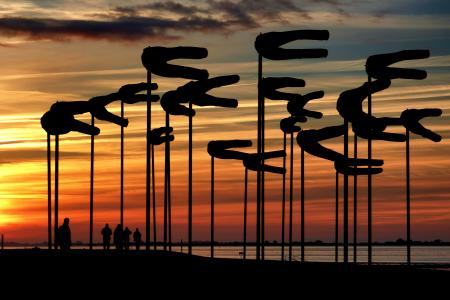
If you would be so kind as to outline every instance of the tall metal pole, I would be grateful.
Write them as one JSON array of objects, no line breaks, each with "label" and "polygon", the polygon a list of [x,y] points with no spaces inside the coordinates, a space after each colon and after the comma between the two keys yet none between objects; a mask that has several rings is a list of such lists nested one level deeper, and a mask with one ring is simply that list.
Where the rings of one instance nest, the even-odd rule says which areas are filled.
[{"label": "tall metal pole", "polygon": [[293,159],[294,154],[293,145],[293,133],[291,133],[290,136],[290,178],[289,187],[290,191],[289,196],[289,247],[288,251],[289,257],[289,261],[292,261],[292,246],[293,226],[292,222],[293,220],[293,172],[294,174]]},{"label": "tall metal pole", "polygon": [[[372,265],[372,177],[371,173],[372,145],[372,140],[370,134],[368,137],[368,190],[367,188],[368,196],[368,265]],[[370,118],[372,115],[372,97],[370,92],[368,98],[368,114]],[[371,84],[371,78],[372,77],[368,76],[368,83]]]},{"label": "tall metal pole", "polygon": [[[285,215],[286,185],[286,173],[283,173],[282,178],[283,181],[282,186],[282,217],[281,244],[281,260],[284,261],[285,247]],[[286,132],[284,132],[283,135],[283,151],[286,152]],[[286,169],[286,156],[284,156],[283,159],[283,169]]]},{"label": "tall metal pole", "polygon": [[[192,253],[192,221],[193,223],[192,214],[192,209],[193,205],[192,198],[192,164],[193,148],[192,141],[193,143],[192,130],[192,123],[193,119],[192,115],[189,115],[189,128],[188,132],[189,136],[189,155],[188,167],[189,171],[188,178],[188,254],[191,255]],[[193,102],[189,101],[189,108],[192,112],[192,103]]]},{"label": "tall metal pole", "polygon": [[409,130],[406,130],[406,200],[407,230],[407,264],[410,265],[411,263],[411,234],[410,213],[410,134]]},{"label": "tall metal pole", "polygon": [[[90,219],[89,232],[90,230],[89,239],[89,249],[92,250],[93,248],[93,216],[94,188],[94,135],[91,135],[91,147],[90,152],[91,150],[90,157],[91,161],[90,162],[90,215]],[[92,114],[91,119],[91,125],[94,126],[94,117]]]},{"label": "tall metal pole", "polygon": [[[164,183],[164,218],[163,241],[164,251],[168,250],[167,249],[167,227],[168,221],[167,223],[168,209],[168,154],[169,150],[168,146],[169,142],[167,139],[165,142],[165,161],[164,176],[165,174]],[[168,127],[168,121],[169,117],[167,111],[166,113],[166,127]]]},{"label": "tall metal pole", "polygon": [[304,192],[305,188],[304,181],[304,151],[305,150],[301,149],[301,262],[305,262],[305,201]]},{"label": "tall metal pole", "polygon": [[[357,176],[355,173],[354,177],[354,181],[353,188],[354,188],[353,193],[354,198],[353,221],[354,221],[353,228],[353,262],[357,264],[357,194],[358,190],[357,185]],[[355,160],[358,158],[357,153],[357,136],[355,133],[354,138],[354,156]],[[357,166],[355,166],[356,170]]]},{"label": "tall metal pole", "polygon": [[211,237],[210,246],[211,258],[214,258],[214,158],[215,157],[211,156],[211,214],[210,212],[211,218],[211,227],[210,231]]},{"label": "tall metal pole", "polygon": [[48,132],[47,135],[47,172],[48,194],[48,250],[52,249],[52,215],[51,217],[52,212],[51,193],[51,136]]},{"label": "tall metal pole", "polygon": [[[152,143],[151,148],[151,169],[152,173],[151,177],[152,181],[152,193],[153,203],[152,201],[153,209],[153,244],[154,250],[157,250],[157,231],[156,210],[156,196],[155,175],[155,167],[154,162],[155,164],[154,151],[154,146]],[[148,238],[150,239],[150,234],[148,234]],[[150,212],[148,212],[149,214],[150,216]],[[149,215],[148,218],[150,217]]]},{"label": "tall metal pole", "polygon": [[[261,256],[262,260],[265,260],[265,172],[264,168],[265,152],[265,98],[262,92],[260,96],[262,101],[261,112],[261,151],[262,155],[261,190],[261,243],[262,241]],[[262,62],[261,64],[261,79],[262,77]],[[262,81],[259,82],[262,84]]]},{"label": "tall metal pole", "polygon": [[245,173],[244,186],[245,184],[244,193],[244,219],[243,237],[243,258],[245,261],[246,257],[247,237],[247,214],[248,194],[248,170],[249,169],[245,168]]},{"label": "tall metal pole", "polygon": [[[348,262],[348,175],[344,173],[344,197],[343,226],[343,242],[344,246],[343,253],[343,259],[345,264],[349,263]],[[346,120],[344,123],[345,128],[344,137],[344,155],[345,159],[348,159],[348,123]]]},{"label": "tall metal pole", "polygon": [[338,263],[339,259],[339,210],[339,174],[336,170],[336,175],[335,184],[336,188],[335,193],[335,262]]},{"label": "tall metal pole", "polygon": [[55,208],[54,215],[54,240],[55,238],[54,247],[56,249],[58,249],[58,213],[59,208],[58,204],[59,198],[58,196],[59,192],[59,135],[55,135],[55,175],[54,173],[55,179],[54,183],[55,185],[55,191],[54,199],[55,197],[54,210]]},{"label": "tall metal pole", "polygon": [[[257,128],[258,132],[257,143],[257,151],[258,157],[261,157],[262,149],[262,127],[261,123],[262,115],[262,97],[263,95],[261,89],[260,84],[262,80],[262,56],[258,53],[258,121]],[[260,232],[261,226],[261,222],[260,224],[261,218],[261,171],[257,169],[257,181],[256,218],[256,261],[261,259],[260,247],[261,231]]]},{"label": "tall metal pole", "polygon": [[[121,172],[120,181],[120,223],[123,229],[124,206],[124,128],[125,127],[121,126],[121,142],[120,163],[120,174]],[[124,116],[124,103],[125,102],[121,101],[121,117],[123,120]]]},{"label": "tall metal pole", "polygon": [[[172,210],[171,203],[171,171],[170,150],[170,142],[167,142],[167,173],[168,171],[167,180],[167,193],[168,215],[168,250],[171,251],[172,249],[172,221],[171,214]],[[166,128],[170,128],[169,121],[169,115],[170,114],[166,113]],[[166,131],[166,135],[168,141],[169,132],[168,131]]]},{"label": "tall metal pole", "polygon": [[146,211],[146,230],[145,234],[146,238],[146,250],[148,251],[150,248],[150,179],[150,170],[151,158],[150,139],[149,135],[151,131],[151,72],[147,70],[147,81],[148,85],[147,92],[146,115],[147,124],[146,133]]}]

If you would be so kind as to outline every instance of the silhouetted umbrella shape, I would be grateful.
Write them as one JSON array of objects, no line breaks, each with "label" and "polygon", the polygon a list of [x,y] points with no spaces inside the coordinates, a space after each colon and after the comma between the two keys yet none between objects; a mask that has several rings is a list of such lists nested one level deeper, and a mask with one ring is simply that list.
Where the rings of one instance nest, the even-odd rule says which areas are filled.
[{"label": "silhouetted umbrella shape", "polygon": [[[388,67],[392,64],[406,60],[412,60],[428,58],[431,53],[427,50],[406,50],[397,52],[375,55],[369,57],[366,61],[366,72],[368,76],[368,82],[370,85],[372,77],[379,79],[398,79],[396,78],[423,80],[427,77],[426,71],[407,68],[398,68]],[[371,173],[368,176],[368,254],[368,264],[372,264],[372,182]],[[372,116],[372,98],[370,93],[368,96],[368,112],[369,116]],[[369,135],[368,142],[368,158],[370,159],[372,155],[372,139]]]},{"label": "silhouetted umbrella shape", "polygon": [[41,125],[47,133],[47,148],[48,194],[48,240],[49,238],[48,246],[50,250],[52,246],[51,239],[52,239],[51,228],[51,148],[51,135],[55,135],[55,189],[54,191],[55,195],[54,199],[55,203],[54,208],[54,229],[55,249],[58,248],[56,235],[58,230],[59,190],[59,135],[66,134],[73,130],[84,134],[93,135],[98,135],[101,131],[92,124],[90,125],[87,124],[75,119],[74,115],[90,112],[91,107],[87,101],[77,101],[75,102],[57,102],[51,106],[50,110],[43,115],[41,119]]},{"label": "silhouetted umbrella shape", "polygon": [[[153,204],[152,202],[153,208],[153,230],[154,246],[154,250],[156,250],[157,240],[157,234],[156,227],[157,223],[156,218],[156,196],[155,175],[155,171],[154,164],[155,160],[154,155],[154,146],[164,144],[162,143],[170,142],[174,141],[174,136],[170,134],[174,131],[172,127],[160,127],[154,129],[149,133],[148,140],[151,145],[151,158],[152,180],[152,192]],[[165,220],[167,217],[167,207],[165,201],[164,206],[164,212]]]},{"label": "silhouetted umbrella shape", "polygon": [[[229,149],[234,148],[251,147],[252,145],[251,140],[218,140],[208,142],[207,151],[211,158],[211,228],[210,232],[211,236],[210,247],[210,255],[212,259],[214,256],[214,211],[214,166],[214,158],[225,159],[244,160],[248,154],[238,151]],[[244,204],[244,260],[246,256],[246,219],[247,197],[247,169],[245,169],[245,181]]]},{"label": "silhouetted umbrella shape", "polygon": [[[142,63],[147,70],[147,82],[151,84],[151,73],[164,77],[181,78],[199,80],[209,78],[208,70],[170,64],[168,62],[175,59],[202,59],[207,57],[208,53],[207,48],[193,47],[160,47],[148,47],[144,49],[141,58]],[[146,233],[146,237],[148,241],[150,238],[150,216],[149,212],[150,200],[150,146],[147,139],[146,164]],[[151,131],[151,106],[149,102],[147,102],[147,132]],[[151,91],[148,89],[148,95],[151,96]],[[168,115],[166,114],[167,123],[168,121]],[[187,200],[191,203],[192,199]],[[148,251],[148,242],[146,247]],[[188,228],[192,228],[190,224]],[[171,179],[166,178],[166,181]],[[193,243],[190,240],[190,245]]]},{"label": "silhouetted umbrella shape", "polygon": [[188,135],[188,151],[189,155],[188,172],[188,253],[192,255],[192,143],[193,141],[192,136],[193,132],[192,127],[192,120],[195,112],[192,108],[193,104],[200,106],[213,106],[234,108],[238,106],[237,99],[221,98],[209,95],[207,92],[212,89],[233,84],[238,82],[240,78],[238,75],[229,75],[227,76],[222,76],[190,82],[178,88],[177,91],[180,98],[177,101],[177,103],[189,103],[189,107],[187,108],[180,105],[177,107],[181,110],[185,111],[189,118]]},{"label": "silhouetted umbrella shape", "polygon": [[[317,58],[326,57],[329,52],[325,49],[290,49],[280,48],[286,44],[298,40],[327,40],[329,37],[329,32],[325,30],[292,30],[294,31],[276,32],[270,32],[259,35],[255,41],[255,48],[258,53],[258,137],[257,154],[265,153],[265,110],[262,77],[262,57],[273,60],[281,60],[311,58]],[[265,188],[264,169],[257,172],[257,230],[256,257],[259,261],[261,253],[264,260],[264,194]],[[261,241],[262,239],[262,252],[260,251]]]},{"label": "silhouetted umbrella shape", "polygon": [[[349,158],[342,154],[331,149],[325,147],[320,144],[321,141],[343,136],[347,130],[346,124],[342,125],[325,127],[317,130],[304,130],[299,132],[297,136],[297,142],[302,149],[312,155],[335,162],[336,171],[345,175],[350,175],[356,172],[363,174],[369,172],[376,174],[382,172],[382,168],[374,168],[370,169],[366,168],[353,168],[351,167],[369,165],[380,166],[384,163],[382,160],[355,159]],[[336,174],[336,226],[338,226],[337,216],[338,218],[338,174]],[[338,234],[338,230],[336,227],[336,258],[337,260]]]},{"label": "silhouetted umbrella shape", "polygon": [[442,137],[438,134],[424,127],[420,124],[420,120],[426,117],[439,117],[442,113],[442,109],[408,109],[403,111],[400,118],[402,119],[404,127],[406,128],[406,188],[407,224],[407,263],[410,264],[411,262],[411,237],[410,214],[410,132],[414,133],[421,136],[434,142],[440,142]]}]

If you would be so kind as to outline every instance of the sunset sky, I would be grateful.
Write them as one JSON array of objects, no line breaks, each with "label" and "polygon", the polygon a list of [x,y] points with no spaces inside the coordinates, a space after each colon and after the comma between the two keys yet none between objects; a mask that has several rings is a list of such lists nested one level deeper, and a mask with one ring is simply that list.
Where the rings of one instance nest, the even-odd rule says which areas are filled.
[{"label": "sunset sky", "polygon": [[[325,29],[330,31],[330,40],[318,42],[308,41],[290,43],[289,47],[305,48],[318,47],[328,48],[329,57],[320,59],[281,61],[264,61],[264,76],[290,76],[304,79],[307,87],[294,90],[301,94],[324,89],[325,97],[307,106],[324,113],[323,119],[302,124],[303,129],[314,129],[343,123],[336,110],[336,100],[341,92],[361,85],[368,79],[363,65],[369,55],[409,49],[430,49],[432,58],[398,65],[421,68],[429,72],[424,81],[394,80],[390,88],[372,97],[374,115],[398,117],[407,108],[442,108],[443,117],[426,119],[423,124],[442,135],[442,141],[437,143],[412,135],[411,148],[412,238],[416,240],[450,240],[450,3],[445,0],[401,0],[395,1],[373,0],[224,0],[156,1],[60,0],[12,1],[0,0],[0,213],[0,229],[7,241],[38,242],[47,240],[47,197],[46,134],[40,125],[40,118],[56,100],[87,100],[92,97],[112,93],[125,84],[143,82],[147,76],[139,57],[146,46],[197,46],[209,48],[209,58],[197,61],[181,60],[177,63],[208,69],[211,76],[238,74],[242,77],[238,84],[215,90],[214,95],[238,98],[238,109],[198,108],[194,123],[194,240],[207,240],[209,236],[209,217],[210,159],[206,151],[207,141],[219,139],[252,139],[256,146],[257,90],[257,55],[253,42],[260,32],[306,29]],[[385,159],[384,172],[373,179],[374,241],[405,239],[405,144],[376,141],[373,145],[373,158]],[[60,220],[70,216],[73,240],[88,241],[89,217],[89,191],[90,137],[77,133],[60,136]],[[101,132],[95,143],[95,240],[100,241],[100,229],[106,222],[113,226],[119,222],[120,168],[120,127],[98,121]],[[130,123],[125,132],[125,226],[145,230],[145,103],[125,106],[125,114]],[[334,169],[332,163],[306,154],[306,240],[332,241],[334,237]],[[244,169],[240,162],[216,160],[216,238],[223,241],[240,240],[242,236],[243,185]],[[171,117],[175,138],[172,148],[173,241],[187,240],[187,117]],[[281,176],[266,175],[267,240],[279,240],[281,219]],[[268,151],[282,149],[282,133],[279,129],[279,120],[287,116],[286,102],[267,100],[266,105],[266,134]],[[366,178],[359,177],[359,240],[366,240]],[[158,225],[162,222],[163,186],[163,146],[156,150]],[[294,237],[299,240],[299,148],[295,145]],[[250,173],[249,235],[254,238],[255,174]],[[175,88],[187,81],[153,76],[159,86],[158,95]],[[153,103],[152,126],[163,126],[164,115],[159,103]],[[342,150],[342,138],[325,142],[327,146]],[[107,109],[119,114],[120,103],[113,103]],[[359,157],[367,156],[365,142],[361,142]],[[281,160],[272,160],[272,164],[281,166]],[[90,114],[80,118],[89,122]]]}]

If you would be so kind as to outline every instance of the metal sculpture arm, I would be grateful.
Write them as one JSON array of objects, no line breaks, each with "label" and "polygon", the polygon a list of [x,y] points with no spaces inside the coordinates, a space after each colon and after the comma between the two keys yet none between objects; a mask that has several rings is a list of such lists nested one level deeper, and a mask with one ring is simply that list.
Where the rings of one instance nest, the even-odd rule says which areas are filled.
[{"label": "metal sculpture arm", "polygon": [[426,117],[436,117],[441,116],[443,110],[439,109],[408,109],[403,111],[400,117],[402,121],[405,128],[410,131],[423,137],[435,142],[441,141],[442,137],[438,134],[426,128],[420,124],[420,120]]},{"label": "metal sculpture arm", "polygon": [[296,125],[297,122],[306,122],[306,118],[302,117],[291,116],[286,118],[285,118],[280,121],[280,128],[283,132],[288,134],[290,133],[299,132],[301,129],[301,127]]},{"label": "metal sculpture arm", "polygon": [[375,55],[368,57],[366,64],[366,71],[369,76],[379,79],[385,78],[386,79],[397,79],[397,78],[421,80],[427,78],[427,72],[422,70],[406,68],[399,68],[389,67],[390,65],[401,61],[410,60],[424,59],[430,56],[430,50],[404,50],[398,52]]},{"label": "metal sculpture arm", "polygon": [[123,127],[128,127],[128,121],[126,118],[122,118],[118,116],[113,114],[106,109],[106,106],[112,102],[118,100],[118,93],[114,93],[109,95],[101,96],[94,97],[88,100],[89,104],[90,104],[91,108],[90,112],[95,118],[113,123]]},{"label": "metal sculpture arm", "polygon": [[238,100],[229,98],[225,98],[215,97],[206,93],[212,89],[229,85],[239,82],[240,78],[238,75],[227,75],[196,81],[192,81],[177,89],[180,93],[182,97],[189,101],[198,106],[212,106],[227,107],[234,108],[238,106]]},{"label": "metal sculpture arm", "polygon": [[169,64],[168,61],[175,59],[202,59],[208,57],[208,52],[206,48],[194,47],[148,47],[143,50],[141,58],[142,63],[147,70],[156,75],[167,77],[174,77],[198,80],[205,79],[209,77],[208,71],[204,69],[200,69],[178,65]]},{"label": "metal sculpture arm", "polygon": [[389,88],[391,81],[387,79],[380,79],[370,83],[365,83],[361,86],[357,88],[348,90],[340,94],[337,103],[337,109],[340,115],[347,121],[352,123],[352,129],[358,136],[366,139],[370,138],[378,140],[383,140],[397,142],[404,142],[406,138],[404,134],[384,132],[387,126],[397,125],[402,125],[400,118],[377,118],[369,115],[363,111],[363,101],[370,95]]},{"label": "metal sculpture arm", "polygon": [[[143,91],[149,90],[157,90],[159,86],[155,83],[148,84],[148,83],[141,82],[136,84],[128,84],[121,87],[117,93],[117,97],[125,103],[128,104],[134,104],[140,102],[148,102],[148,95],[144,94],[137,94]],[[159,99],[159,95],[150,95],[150,102],[157,102]]]},{"label": "metal sculpture arm", "polygon": [[[172,127],[160,127],[158,128],[153,129],[148,133],[149,139],[149,143],[155,145],[160,145],[166,142],[167,141],[171,142],[174,141],[174,135],[170,134],[174,131]],[[168,136],[165,134],[169,134]]]},{"label": "metal sculpture arm", "polygon": [[[365,166],[370,163],[373,166],[383,166],[383,160],[375,160],[347,158],[342,154],[326,147],[322,146],[319,142],[325,140],[338,137],[344,135],[346,129],[345,125],[339,125],[337,126],[332,126],[323,128],[316,130],[304,130],[299,132],[297,136],[297,143],[303,150],[312,155],[335,162],[338,162],[338,167],[344,171],[345,169],[340,167],[347,166]],[[359,168],[362,175],[363,174],[376,174],[381,172],[382,168],[371,168],[370,170],[365,168]]]},{"label": "metal sculpture arm", "polygon": [[74,131],[89,135],[97,135],[100,133],[100,129],[94,126],[85,123],[75,119],[74,115],[90,112],[91,108],[90,104],[86,101],[76,101],[70,102],[58,101],[51,106],[50,110],[43,115],[41,119],[41,125],[46,132],[52,135],[59,135],[66,134],[72,131]]},{"label": "metal sculpture arm", "polygon": [[221,159],[229,159],[244,160],[247,154],[243,152],[234,150],[230,150],[230,148],[234,148],[251,147],[252,145],[251,140],[217,140],[215,141],[211,141],[208,143],[207,150],[210,156]]},{"label": "metal sculpture arm", "polygon": [[261,83],[261,87],[264,97],[273,100],[283,100],[292,101],[298,98],[301,95],[294,93],[290,93],[278,91],[278,89],[289,87],[305,87],[305,80],[289,77],[268,77],[262,79]]},{"label": "metal sculpture arm", "polygon": [[329,32],[326,30],[292,30],[294,31],[274,32],[270,32],[261,34],[256,38],[255,47],[258,53],[267,59],[276,60],[298,59],[307,58],[317,58],[326,57],[329,52],[325,49],[289,49],[281,48],[282,45],[298,40],[329,40]]},{"label": "metal sculpture arm", "polygon": [[243,160],[244,166],[250,170],[255,171],[261,171],[273,173],[278,174],[285,174],[286,170],[285,168],[268,165],[264,163],[262,157],[265,160],[273,158],[281,158],[286,156],[286,152],[283,150],[276,151],[271,151],[263,153],[259,155],[257,153],[251,154],[247,154]]},{"label": "metal sculpture arm", "polygon": [[193,116],[195,115],[195,110],[191,109],[180,104],[181,103],[186,103],[187,101],[183,96],[178,90],[172,90],[174,91],[169,91],[164,94],[161,99],[160,103],[163,109],[163,110],[172,115],[176,115]]},{"label": "metal sculpture arm", "polygon": [[320,112],[304,109],[304,106],[310,101],[315,99],[319,99],[324,97],[324,91],[316,91],[303,95],[299,95],[294,99],[287,104],[287,109],[290,114],[294,116],[301,116],[304,118],[309,117],[313,118],[318,119],[322,118],[323,114]]}]

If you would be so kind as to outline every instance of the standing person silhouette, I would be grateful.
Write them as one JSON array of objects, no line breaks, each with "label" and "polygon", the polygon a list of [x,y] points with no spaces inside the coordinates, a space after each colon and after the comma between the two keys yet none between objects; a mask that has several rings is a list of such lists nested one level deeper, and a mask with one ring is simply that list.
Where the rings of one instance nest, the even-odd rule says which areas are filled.
[{"label": "standing person silhouette", "polygon": [[130,240],[130,236],[132,232],[130,231],[128,227],[125,227],[124,231],[123,229],[123,242],[125,250],[129,250]]},{"label": "standing person silhouette", "polygon": [[136,228],[135,232],[133,234],[133,238],[136,248],[137,251],[138,249],[139,251],[140,247],[142,241],[141,237],[142,239],[142,234],[140,232],[138,228]]},{"label": "standing person silhouette", "polygon": [[112,233],[112,231],[110,227],[109,228],[109,224],[105,224],[105,226],[101,231],[101,233],[103,237],[103,249],[105,250],[109,250],[110,248],[110,244]]},{"label": "standing person silhouette", "polygon": [[70,250],[71,244],[71,231],[69,225],[70,218],[65,218],[63,224],[58,228],[57,239],[61,250]]},{"label": "standing person silhouette", "polygon": [[123,250],[123,228],[121,224],[118,224],[115,229],[114,232],[114,243],[116,250]]}]

